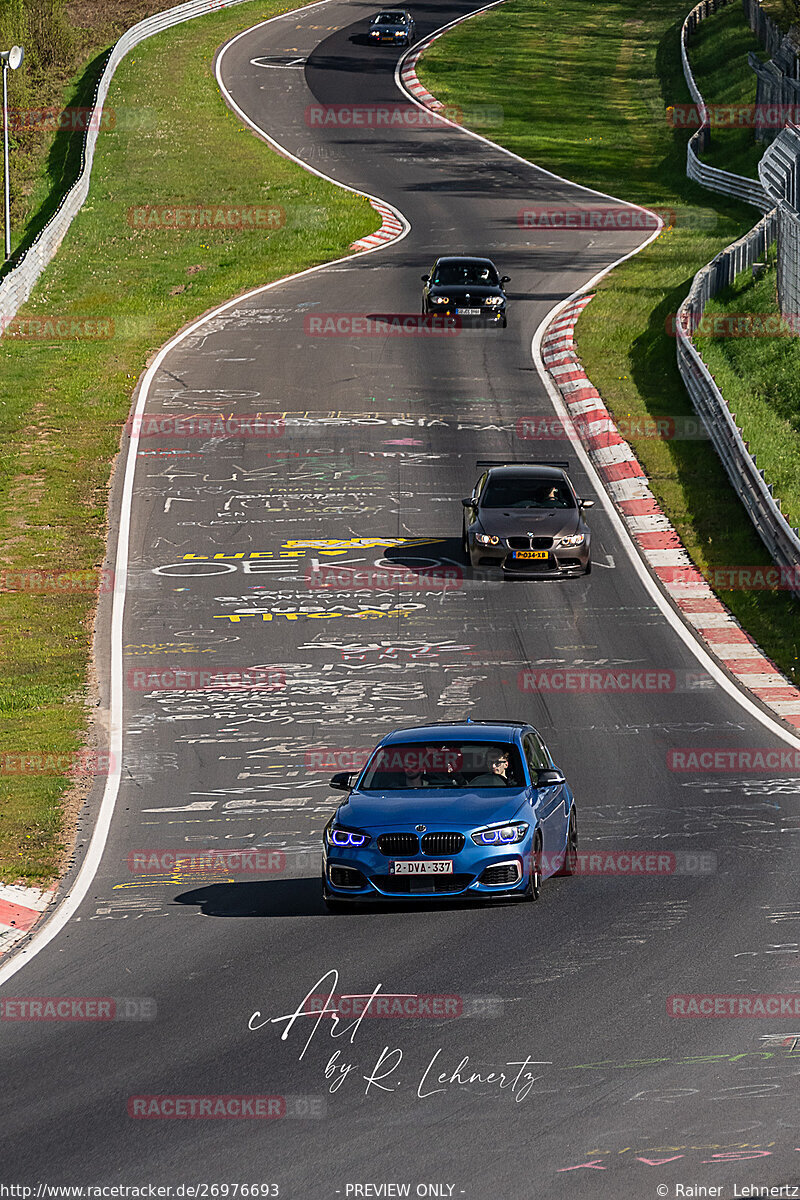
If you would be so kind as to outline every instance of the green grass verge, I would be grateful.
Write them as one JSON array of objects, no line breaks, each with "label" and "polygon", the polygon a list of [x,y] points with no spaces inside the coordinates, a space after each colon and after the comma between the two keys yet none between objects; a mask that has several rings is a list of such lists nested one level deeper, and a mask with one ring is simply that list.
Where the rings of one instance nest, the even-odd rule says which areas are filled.
[{"label": "green grass verge", "polygon": [[[149,354],[192,318],[242,291],[347,252],[350,242],[374,230],[380,222],[368,203],[314,177],[277,154],[245,130],[221,100],[210,68],[216,48],[238,30],[294,6],[277,0],[265,0],[188,23],[142,44],[119,67],[107,103],[113,110],[147,114],[143,127],[100,134],[90,196],[20,318],[64,315],[112,320],[115,336],[102,340],[38,341],[5,336],[0,343],[0,573],[30,568],[47,572],[91,572],[103,559],[109,476],[135,383]],[[87,673],[95,598],[90,589],[58,592],[0,591],[0,715],[0,880],[38,882],[56,874],[63,840],[64,762],[83,746],[87,724]],[[133,229],[127,211],[138,205],[174,202],[281,206],[287,216],[283,228],[236,233]],[[86,793],[79,779],[71,791],[74,802]],[[38,192],[45,201],[50,182],[42,177]],[[48,774],[29,759],[44,758]],[[28,756],[28,766],[19,772],[19,755]]]},{"label": "green grass verge", "polygon": [[[744,433],[751,450],[782,503],[783,510],[794,527],[800,526],[800,337],[790,333],[782,336],[715,337],[697,335],[695,342]],[[749,271],[738,276],[733,286],[718,295],[705,309],[710,321],[718,314],[753,314],[756,327],[761,327],[765,313],[779,317],[774,266],[762,279],[754,283]]]},{"label": "green grass verge", "polygon": [[691,67],[707,105],[712,111],[711,143],[702,156],[703,161],[712,166],[757,179],[757,166],[766,146],[756,142],[753,128],[746,125],[730,127],[714,124],[713,107],[755,105],[756,77],[748,62],[748,52],[755,52],[761,61],[767,58],[745,20],[740,4],[733,0],[730,4],[699,24],[691,40],[689,54]]},{"label": "green grass verge", "polygon": [[[466,22],[437,41],[421,62],[420,78],[440,100],[463,107],[489,103],[503,106],[506,121],[488,135],[528,159],[580,183],[652,206],[675,208],[680,213],[676,225],[603,282],[577,325],[578,350],[590,376],[617,420],[694,415],[675,363],[675,341],[664,330],[687,292],[695,272],[756,222],[756,211],[714,195],[685,179],[686,135],[667,126],[665,106],[690,101],[680,66],[679,31],[689,0],[598,0],[589,7],[578,0],[509,0],[499,9]],[[658,499],[675,526],[700,570],[770,562],[709,443],[630,438]],[[718,592],[779,667],[800,682],[798,607],[786,593]],[[721,59],[697,81],[705,96],[714,97],[724,89],[730,65]]]}]

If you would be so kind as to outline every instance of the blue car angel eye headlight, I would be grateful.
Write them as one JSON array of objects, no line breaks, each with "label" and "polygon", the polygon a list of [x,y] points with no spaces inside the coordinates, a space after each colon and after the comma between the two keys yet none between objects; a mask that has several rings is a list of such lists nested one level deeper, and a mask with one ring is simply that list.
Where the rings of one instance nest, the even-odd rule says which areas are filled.
[{"label": "blue car angel eye headlight", "polygon": [[338,827],[332,826],[327,834],[331,845],[339,847],[362,847],[370,840],[368,835],[349,831]]},{"label": "blue car angel eye headlight", "polygon": [[525,822],[499,826],[471,834],[472,840],[479,845],[508,845],[520,842],[524,839],[528,830],[528,826]]}]

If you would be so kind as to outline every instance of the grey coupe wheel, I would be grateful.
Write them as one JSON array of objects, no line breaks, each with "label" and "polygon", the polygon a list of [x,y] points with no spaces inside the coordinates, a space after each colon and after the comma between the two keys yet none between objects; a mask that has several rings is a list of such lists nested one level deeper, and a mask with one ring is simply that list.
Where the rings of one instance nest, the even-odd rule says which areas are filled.
[{"label": "grey coupe wheel", "polygon": [[592,570],[591,558],[588,562],[584,572],[582,573],[585,575],[590,575]]},{"label": "grey coupe wheel", "polygon": [[462,522],[462,528],[461,545],[464,556],[469,563],[471,559],[468,538],[466,530],[466,526],[464,522]]}]

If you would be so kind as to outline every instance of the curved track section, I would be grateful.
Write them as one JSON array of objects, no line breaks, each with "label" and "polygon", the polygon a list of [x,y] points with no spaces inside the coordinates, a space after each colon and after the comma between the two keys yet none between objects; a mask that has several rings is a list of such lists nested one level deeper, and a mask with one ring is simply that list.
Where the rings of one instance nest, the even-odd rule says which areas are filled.
[{"label": "curved track section", "polygon": [[[786,748],[786,743],[712,674],[654,594],[616,515],[601,503],[593,511],[595,573],[585,579],[553,584],[505,584],[467,571],[458,589],[338,592],[312,587],[319,565],[459,565],[460,498],[474,483],[476,459],[570,458],[578,492],[593,495],[594,473],[570,444],[518,439],[520,419],[552,420],[554,402],[531,362],[530,341],[550,311],[636,245],[635,235],[522,230],[516,214],[528,205],[587,203],[587,193],[428,116],[425,124],[394,85],[395,51],[365,45],[367,4],[330,1],[240,35],[223,54],[219,72],[237,107],[290,153],[345,185],[381,198],[410,221],[410,233],[384,249],[293,278],[233,302],[177,337],[152,366],[140,401],[146,415],[281,414],[268,437],[142,435],[132,485],[128,594],[120,643],[125,681],[121,786],[104,853],[88,893],[65,928],[5,984],[3,1004],[46,995],[150,998],[149,1020],[2,1022],[6,1088],[15,1101],[5,1118],[5,1175],[21,1183],[267,1183],[304,1200],[399,1193],[363,1189],[407,1183],[410,1195],[631,1198],[683,1184],[786,1183],[796,1171],[793,1043],[796,1020],[680,1020],[667,1014],[672,994],[790,992],[795,985],[797,779],[763,771],[677,772],[675,755],[693,749]],[[675,854],[688,873],[590,875],[548,881],[537,905],[421,907],[332,917],[321,908],[317,861],[321,830],[336,801],[326,777],[394,725],[469,715],[529,719],[541,729],[578,795],[583,850]],[[374,335],[326,316],[417,312],[421,276],[437,253],[481,250],[512,277],[509,330],[441,336]],[[382,992],[449,998],[407,1017],[366,1019],[346,1029],[304,1017],[273,1023],[322,991],[366,995]],[[142,1096],[280,1096],[281,1120],[140,1119]],[[217,854],[201,866],[138,867],[137,851],[270,850],[277,870],[226,871]],[[656,672],[656,690],[565,692],[548,672],[568,667]],[[470,9],[455,0],[416,9],[420,37]],[[353,111],[391,114],[357,124]]]}]

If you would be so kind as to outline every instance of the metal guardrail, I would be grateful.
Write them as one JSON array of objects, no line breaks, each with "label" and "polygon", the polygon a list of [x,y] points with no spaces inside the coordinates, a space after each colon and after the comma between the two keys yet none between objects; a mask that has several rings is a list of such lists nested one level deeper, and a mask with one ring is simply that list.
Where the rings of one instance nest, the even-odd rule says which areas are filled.
[{"label": "metal guardrail", "polygon": [[697,327],[709,299],[762,256],[765,248],[777,235],[778,213],[773,210],[742,238],[724,250],[695,276],[690,292],[678,311],[676,327],[678,367],[694,406],[704,423],[733,487],[742,501],[755,528],[775,564],[784,570],[794,595],[799,598],[800,534],[789,522],[780,509],[780,505],[748,447],[723,396],[691,340],[692,333]]},{"label": "metal guardrail", "polygon": [[[800,533],[790,525],[741,433],[725,400],[691,339],[711,298],[734,281],[735,276],[759,260],[765,261],[768,246],[778,237],[780,263],[782,239],[786,257],[794,250],[793,278],[795,290],[800,272],[800,222],[794,227],[794,241],[785,240],[790,205],[796,205],[800,156],[800,136],[793,154],[784,142],[785,129],[764,156],[768,163],[759,166],[760,184],[708,166],[699,161],[697,151],[708,144],[710,129],[706,107],[689,65],[687,49],[688,33],[718,7],[718,0],[703,0],[688,15],[681,30],[681,54],[685,79],[700,114],[701,126],[687,146],[687,175],[710,189],[743,199],[767,213],[753,229],[719,254],[695,275],[690,291],[678,311],[676,323],[677,364],[685,386],[695,408],[702,419],[729,478],[774,563],[787,572],[788,580],[797,581],[800,564]],[[800,599],[800,584],[790,584],[794,595]],[[792,275],[787,259],[783,275]],[[788,211],[785,218],[781,212],[781,204]]]},{"label": "metal guardrail", "polygon": [[688,37],[701,22],[729,0],[701,0],[687,15],[681,28],[681,57],[684,76],[690,92],[698,110],[700,126],[690,139],[687,148],[687,177],[709,189],[741,200],[751,204],[762,212],[766,212],[773,206],[759,182],[711,166],[702,162],[699,155],[710,143],[710,125],[707,107],[696,83],[689,63],[688,50]]},{"label": "metal guardrail", "polygon": [[103,106],[116,68],[129,51],[151,36],[196,17],[246,2],[246,0],[190,0],[185,3],[147,18],[133,26],[122,35],[113,48],[95,90],[83,144],[80,172],[75,182],[63,197],[57,210],[33,242],[18,265],[0,283],[0,330],[4,329],[30,295],[40,275],[54,256],[70,225],[88,196],[92,166]]},{"label": "metal guardrail", "polygon": [[760,0],[742,0],[745,15],[751,30],[772,59],[778,51],[784,36],[780,28],[774,20],[762,9]]},{"label": "metal guardrail", "polygon": [[777,240],[778,250],[777,273],[777,288],[781,313],[788,315],[800,314],[800,128],[791,124],[783,129],[764,154],[759,165],[759,175],[765,191],[776,206],[778,218]]},{"label": "metal guardrail", "polygon": [[694,406],[704,423],[733,487],[742,501],[755,528],[775,564],[784,570],[794,595],[799,598],[800,534],[789,522],[780,509],[780,505],[748,447],[723,396],[691,340],[708,300],[763,254],[764,246],[774,240],[777,232],[778,214],[774,211],[762,219],[748,234],[722,252],[696,275],[689,293],[678,311],[676,329],[678,367]]}]

